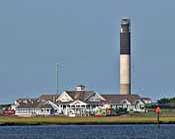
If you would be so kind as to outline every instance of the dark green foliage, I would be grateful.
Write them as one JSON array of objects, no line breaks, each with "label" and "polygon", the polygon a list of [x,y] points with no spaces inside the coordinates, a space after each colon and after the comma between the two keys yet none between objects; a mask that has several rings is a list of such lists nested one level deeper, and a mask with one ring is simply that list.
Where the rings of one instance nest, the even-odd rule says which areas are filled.
[{"label": "dark green foliage", "polygon": [[116,108],[116,112],[115,110],[116,114],[126,114],[127,112],[127,108]]},{"label": "dark green foliage", "polygon": [[145,108],[147,109],[151,108],[155,108],[156,107],[156,103],[151,103],[149,104],[145,104]]},{"label": "dark green foliage", "polygon": [[157,101],[159,105],[160,104],[175,104],[175,97],[171,98],[161,98],[161,99]]},{"label": "dark green foliage", "polygon": [[7,108],[8,108],[12,105],[10,104],[1,104],[0,107],[0,109]]},{"label": "dark green foliage", "polygon": [[175,104],[175,97],[171,98],[170,99],[170,103],[171,103]]},{"label": "dark green foliage", "polygon": [[158,100],[158,104],[166,104],[170,103],[170,99],[168,98],[160,98],[162,99]]}]

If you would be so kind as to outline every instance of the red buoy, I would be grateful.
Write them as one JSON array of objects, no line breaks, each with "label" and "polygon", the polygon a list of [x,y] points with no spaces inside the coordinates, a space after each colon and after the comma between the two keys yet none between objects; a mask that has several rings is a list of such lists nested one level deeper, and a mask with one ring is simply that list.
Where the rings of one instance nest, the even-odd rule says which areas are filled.
[{"label": "red buoy", "polygon": [[158,105],[155,110],[156,113],[159,114],[160,114],[160,107]]}]

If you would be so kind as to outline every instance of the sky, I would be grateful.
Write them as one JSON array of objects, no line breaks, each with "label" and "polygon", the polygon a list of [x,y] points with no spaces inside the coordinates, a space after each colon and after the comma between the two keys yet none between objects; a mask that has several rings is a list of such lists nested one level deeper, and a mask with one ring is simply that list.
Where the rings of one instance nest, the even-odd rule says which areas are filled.
[{"label": "sky", "polygon": [[175,54],[174,56],[175,48],[175,17],[174,10],[175,0],[169,0],[166,1],[156,0],[102,0],[22,0],[1,0],[0,3],[0,103],[13,103],[17,98],[26,97],[37,97],[43,94],[56,94],[56,63],[60,64],[59,75],[60,90],[72,90],[78,84],[82,84],[86,85],[88,90],[94,90],[100,93],[105,93],[109,94],[114,93],[119,94],[119,64],[120,22],[122,17],[129,17],[131,20],[132,73],[132,92],[139,94],[141,96],[151,97],[155,100],[161,97],[171,97],[175,95]]}]

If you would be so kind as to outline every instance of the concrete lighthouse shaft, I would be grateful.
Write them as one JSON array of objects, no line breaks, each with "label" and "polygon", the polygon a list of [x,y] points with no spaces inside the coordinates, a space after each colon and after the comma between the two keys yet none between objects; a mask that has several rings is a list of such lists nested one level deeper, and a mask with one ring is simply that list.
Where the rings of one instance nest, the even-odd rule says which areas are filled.
[{"label": "concrete lighthouse shaft", "polygon": [[120,40],[120,94],[122,95],[126,95],[131,94],[131,62],[130,53],[131,55],[130,48],[130,19],[126,18],[122,19],[121,23]]}]

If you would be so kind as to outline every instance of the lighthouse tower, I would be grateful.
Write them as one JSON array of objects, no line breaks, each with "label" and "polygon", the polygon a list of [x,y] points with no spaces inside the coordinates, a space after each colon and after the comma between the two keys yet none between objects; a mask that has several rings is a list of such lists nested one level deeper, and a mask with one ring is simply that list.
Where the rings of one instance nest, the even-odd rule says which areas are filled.
[{"label": "lighthouse tower", "polygon": [[130,57],[131,53],[131,47],[130,49],[131,44],[130,35],[131,37],[130,32],[130,19],[126,18],[123,18],[121,22],[120,33],[120,94],[123,95],[127,95],[131,94],[131,55]]}]

